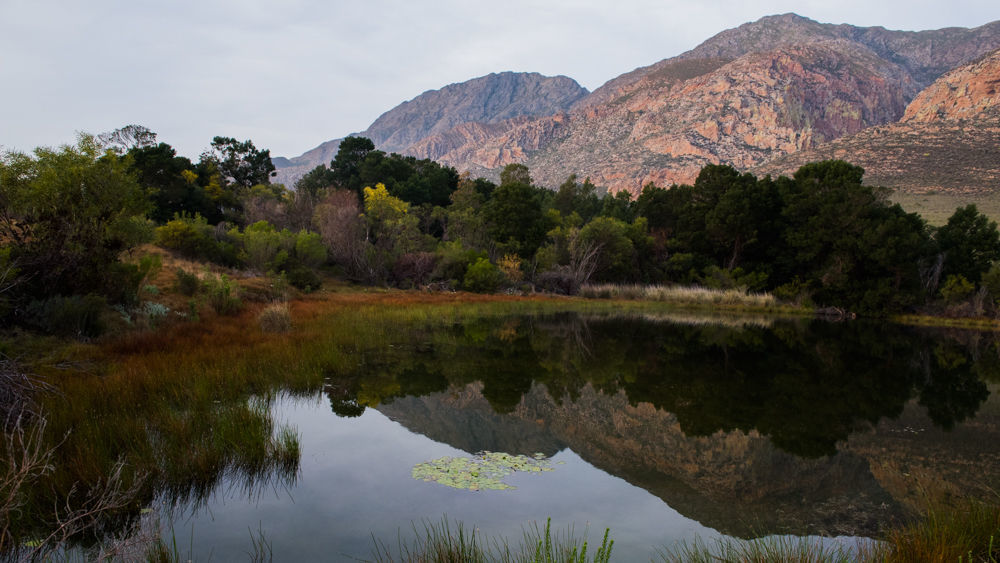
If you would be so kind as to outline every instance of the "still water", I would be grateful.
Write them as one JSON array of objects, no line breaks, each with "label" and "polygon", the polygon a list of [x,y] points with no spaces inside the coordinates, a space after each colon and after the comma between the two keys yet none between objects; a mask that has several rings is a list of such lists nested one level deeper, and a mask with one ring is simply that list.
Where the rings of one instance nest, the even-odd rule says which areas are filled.
[{"label": "still water", "polygon": [[[285,397],[273,402],[272,417],[299,432],[302,454],[297,473],[249,482],[234,475],[199,502],[158,500],[179,546],[201,560],[246,560],[251,534],[263,532],[276,560],[349,560],[371,556],[375,538],[392,548],[443,518],[519,544],[524,527],[551,518],[553,529],[598,543],[605,528],[611,528],[614,561],[649,560],[661,548],[683,540],[779,535],[824,536],[843,543],[877,535],[881,527],[911,518],[928,487],[954,498],[982,495],[1000,485],[1000,402],[996,398],[1000,359],[993,335],[970,332],[918,330],[857,323],[726,321],[671,317],[562,316],[497,318],[438,327],[400,327],[399,338],[356,351],[355,361],[328,374],[323,392],[313,397]],[[543,458],[550,471],[513,473],[503,480],[514,488],[503,490],[464,490],[412,478],[413,466],[447,456],[468,458],[485,450]]]}]

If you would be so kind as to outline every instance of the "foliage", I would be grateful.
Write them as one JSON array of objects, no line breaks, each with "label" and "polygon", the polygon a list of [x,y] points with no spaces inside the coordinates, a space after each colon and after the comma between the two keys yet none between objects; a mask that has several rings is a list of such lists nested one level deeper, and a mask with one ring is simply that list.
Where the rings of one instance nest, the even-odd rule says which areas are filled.
[{"label": "foliage", "polygon": [[201,281],[198,276],[183,269],[178,267],[175,272],[176,280],[176,290],[183,295],[190,297],[195,295],[199,290],[201,286]]},{"label": "foliage", "polygon": [[296,288],[306,292],[311,292],[319,289],[322,284],[322,280],[318,274],[311,268],[302,265],[298,265],[287,270],[285,273],[289,284]]},{"label": "foliage", "polygon": [[466,247],[459,241],[443,242],[438,247],[436,253],[438,257],[436,265],[432,274],[433,279],[444,281],[455,281],[456,285],[462,281],[469,267],[481,259],[487,259],[486,254],[473,248]]},{"label": "foliage", "polygon": [[935,238],[941,251],[945,255],[943,275],[960,275],[972,283],[978,283],[993,262],[1000,260],[1000,233],[997,229],[997,224],[979,212],[974,203],[957,209],[944,226],[940,227],[935,233]]},{"label": "foliage", "polygon": [[237,254],[236,241],[232,240],[227,236],[220,236],[218,229],[209,225],[207,219],[199,215],[179,215],[164,225],[156,228],[156,243],[164,248],[174,250],[189,258],[209,261],[223,265],[234,266],[239,265],[240,260]]},{"label": "foliage", "polygon": [[949,275],[942,286],[940,292],[941,297],[948,303],[955,303],[965,299],[971,295],[975,290],[975,285],[971,282],[961,275]]},{"label": "foliage", "polygon": [[506,251],[526,256],[533,255],[545,240],[547,232],[552,228],[551,219],[545,212],[546,200],[550,192],[525,183],[504,183],[493,191],[491,199],[483,206],[483,216],[486,221],[489,236],[494,241],[504,245]]},{"label": "foliage", "polygon": [[64,296],[58,295],[29,303],[26,309],[26,315],[28,323],[47,333],[78,338],[89,338],[98,336],[105,330],[105,324],[102,318],[107,302],[103,297],[93,294]]},{"label": "foliage", "polygon": [[0,240],[10,252],[8,259],[17,264],[20,277],[32,282],[17,286],[18,300],[28,300],[58,294],[114,293],[119,280],[109,273],[110,267],[118,263],[123,252],[131,249],[141,238],[125,227],[146,210],[144,194],[124,161],[112,153],[104,153],[93,137],[81,135],[76,146],[64,146],[57,150],[38,148],[32,157],[21,153],[5,153],[0,159]]},{"label": "foliage", "polygon": [[521,282],[524,277],[524,273],[521,269],[522,259],[515,254],[506,254],[497,261],[497,266],[504,275],[506,279],[515,284]]},{"label": "foliage", "polygon": [[502,271],[493,264],[488,259],[482,258],[478,258],[475,263],[469,266],[463,280],[463,288],[469,291],[480,293],[493,293],[503,284],[505,276]]},{"label": "foliage", "polygon": [[327,261],[327,248],[323,243],[322,236],[318,233],[302,230],[296,235],[295,242],[295,256],[300,263],[309,268],[317,268],[322,265]]},{"label": "foliage", "polygon": [[209,275],[202,279],[202,285],[205,289],[209,304],[217,314],[224,315],[234,315],[240,312],[243,306],[238,285],[224,274],[217,277],[213,275]]},{"label": "foliage", "polygon": [[386,155],[383,151],[376,150],[371,140],[363,137],[347,137],[341,141],[337,155],[331,163],[329,175],[323,175],[324,182],[330,178],[340,189],[348,189],[362,196],[362,187],[380,183],[385,184],[390,194],[414,205],[426,204],[444,206],[448,204],[450,194],[456,189],[459,177],[455,169],[442,166],[433,161],[395,154]]},{"label": "foliage", "polygon": [[240,142],[233,138],[217,136],[212,141],[212,151],[202,158],[214,161],[219,171],[225,179],[237,185],[247,189],[259,184],[268,184],[275,168],[271,161],[269,150],[258,150],[250,140]]}]

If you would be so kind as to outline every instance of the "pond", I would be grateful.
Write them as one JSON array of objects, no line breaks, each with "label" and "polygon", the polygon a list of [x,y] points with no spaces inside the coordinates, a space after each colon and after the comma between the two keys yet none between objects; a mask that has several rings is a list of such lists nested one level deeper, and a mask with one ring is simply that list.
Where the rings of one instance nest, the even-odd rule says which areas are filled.
[{"label": "pond", "polygon": [[860,322],[832,323],[810,320],[727,319],[661,314],[558,314],[393,322],[374,338],[356,338],[337,361],[323,361],[315,384],[264,393],[268,433],[289,428],[298,435],[298,461],[242,471],[239,464],[221,464],[207,479],[178,486],[165,474],[148,503],[182,553],[215,561],[246,560],[252,536],[264,536],[276,560],[352,560],[371,556],[375,540],[393,548],[443,519],[519,544],[524,528],[551,519],[554,531],[586,537],[595,545],[608,527],[614,540],[613,561],[648,560],[675,542],[778,535],[817,536],[848,544],[915,517],[928,491],[955,499],[981,496],[1000,487],[1000,402],[1000,349],[995,335],[968,331],[929,330]]}]

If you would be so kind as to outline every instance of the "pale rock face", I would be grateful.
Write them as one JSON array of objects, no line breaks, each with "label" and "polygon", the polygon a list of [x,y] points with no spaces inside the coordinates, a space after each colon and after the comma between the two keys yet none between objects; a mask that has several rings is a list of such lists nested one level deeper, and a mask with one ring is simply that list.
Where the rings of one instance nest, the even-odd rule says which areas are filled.
[{"label": "pale rock face", "polygon": [[970,194],[993,193],[1000,181],[1000,50],[995,50],[978,60],[950,71],[917,95],[907,107],[901,121],[867,129],[812,149],[787,155],[762,164],[751,171],[760,174],[790,174],[807,162],[834,158],[847,160],[866,169],[865,182],[909,192],[922,193],[931,191]]},{"label": "pale rock face", "polygon": [[926,123],[939,121],[967,119],[974,120],[995,119],[1000,117],[1000,49],[989,54],[978,61],[951,71],[919,94],[907,108],[902,120],[903,123],[919,122]]}]

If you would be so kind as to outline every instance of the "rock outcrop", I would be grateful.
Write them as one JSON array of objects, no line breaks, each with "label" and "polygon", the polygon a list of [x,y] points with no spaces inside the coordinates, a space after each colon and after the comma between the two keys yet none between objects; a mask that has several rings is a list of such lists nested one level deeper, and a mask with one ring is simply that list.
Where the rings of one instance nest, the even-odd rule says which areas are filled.
[{"label": "rock outcrop", "polygon": [[789,174],[807,162],[833,158],[847,160],[866,169],[865,182],[913,193],[925,193],[931,191],[970,194],[991,193],[1000,187],[1000,50],[996,50],[973,62],[949,72],[917,95],[908,106],[899,122],[871,128],[812,149],[773,160],[753,169],[756,174]]}]

